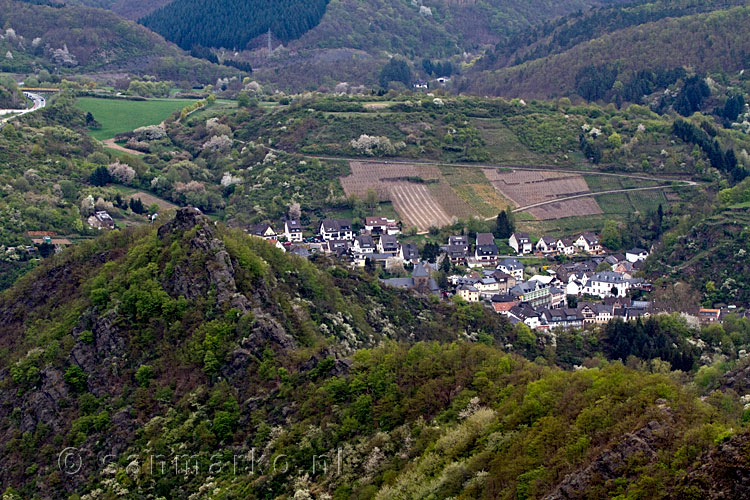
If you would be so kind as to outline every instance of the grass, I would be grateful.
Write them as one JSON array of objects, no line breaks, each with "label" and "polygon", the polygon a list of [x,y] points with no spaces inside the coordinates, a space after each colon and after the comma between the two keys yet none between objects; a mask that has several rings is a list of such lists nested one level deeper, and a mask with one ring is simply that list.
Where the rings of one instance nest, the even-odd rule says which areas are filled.
[{"label": "grass", "polygon": [[[390,202],[380,202],[372,214],[367,213],[367,216],[384,217],[398,221],[401,218],[395,210]],[[343,218],[354,219],[355,217],[352,209],[330,209],[324,211],[326,216],[330,218]]]},{"label": "grass", "polygon": [[509,205],[513,205],[510,201],[503,198],[489,182],[482,169],[476,168],[459,168],[444,166],[439,167],[443,176],[454,192],[478,214],[483,217],[490,217],[505,209]]},{"label": "grass", "polygon": [[83,97],[78,99],[77,106],[85,112],[90,112],[101,125],[101,129],[91,131],[91,135],[98,140],[113,138],[118,134],[130,131],[142,126],[159,124],[173,112],[189,105],[192,101],[181,99],[152,99],[145,101],[134,101],[96,98],[97,97]]},{"label": "grass", "polygon": [[528,232],[537,236],[546,235],[559,236],[569,236],[579,234],[585,231],[593,231],[598,232],[603,227],[605,219],[618,219],[608,215],[591,215],[584,217],[572,217],[560,219],[540,221],[536,220],[521,220],[517,217],[517,225],[520,230]]},{"label": "grass", "polygon": [[511,164],[544,164],[550,161],[548,157],[531,151],[521,143],[515,133],[497,121],[492,119],[473,119],[472,122],[480,131],[482,137],[486,143],[486,150],[489,152],[492,162],[506,163]]}]

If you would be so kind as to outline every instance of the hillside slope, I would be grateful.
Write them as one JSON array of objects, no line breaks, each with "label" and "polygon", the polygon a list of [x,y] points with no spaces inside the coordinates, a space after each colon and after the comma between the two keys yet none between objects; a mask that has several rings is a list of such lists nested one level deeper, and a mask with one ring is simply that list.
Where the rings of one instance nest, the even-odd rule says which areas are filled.
[{"label": "hillside slope", "polygon": [[178,47],[140,25],[122,18],[110,11],[85,6],[36,4],[23,1],[0,0],[0,22],[5,28],[4,36],[0,40],[0,48],[5,56],[0,64],[3,71],[22,73],[36,72],[41,66],[52,72],[65,74],[92,71],[120,71],[154,75],[163,79],[215,82],[217,77],[237,73],[237,71],[188,56]]},{"label": "hillside slope", "polygon": [[[660,498],[679,493],[681,473],[733,432],[739,411],[731,398],[712,397],[703,402],[669,375],[644,373],[592,358],[589,369],[568,372],[529,361],[491,346],[464,340],[481,331],[496,346],[528,343],[514,335],[503,320],[477,305],[447,304],[379,286],[372,278],[330,264],[285,256],[266,242],[222,227],[192,209],[180,209],[175,218],[155,226],[114,232],[51,259],[0,296],[0,456],[5,465],[0,471],[6,498],[68,498],[72,494],[187,498],[210,491],[222,498],[538,498],[569,498],[583,491],[609,496],[620,494]],[[558,348],[576,343],[560,335]],[[737,480],[728,480],[725,489],[736,488]]]},{"label": "hillside slope", "polygon": [[[416,2],[363,2],[359,0],[338,0],[302,3],[293,1],[272,4],[260,1],[247,5],[225,0],[214,2],[196,2],[192,0],[175,0],[144,19],[144,23],[177,43],[187,37],[195,41],[208,33],[218,34],[214,39],[205,39],[203,45],[242,49],[249,38],[266,32],[270,27],[275,37],[285,42],[296,39],[308,32],[299,42],[291,45],[291,49],[318,47],[359,49],[375,53],[386,51],[407,56],[437,57],[457,54],[484,44],[494,44],[515,31],[545,20],[581,9],[623,3],[622,0],[568,0],[557,2],[534,0],[530,2],[489,0],[463,2],[422,1]],[[224,16],[242,20],[243,29],[238,30],[224,23]],[[227,45],[226,33],[235,43]],[[425,42],[438,41],[437,47]],[[139,2],[132,2],[135,9]]]},{"label": "hillside slope", "polygon": [[[678,67],[689,67],[698,72],[715,71],[738,72],[746,66],[750,48],[750,41],[742,35],[750,28],[750,7],[737,7],[730,9],[676,18],[668,18],[615,31],[575,46],[563,52],[510,67],[496,70],[480,70],[465,77],[460,86],[461,91],[481,94],[549,98],[575,95],[577,78],[586,69],[611,65],[616,72],[617,78],[626,83],[633,73],[640,70],[654,70]],[[609,83],[610,88],[615,80]]]}]

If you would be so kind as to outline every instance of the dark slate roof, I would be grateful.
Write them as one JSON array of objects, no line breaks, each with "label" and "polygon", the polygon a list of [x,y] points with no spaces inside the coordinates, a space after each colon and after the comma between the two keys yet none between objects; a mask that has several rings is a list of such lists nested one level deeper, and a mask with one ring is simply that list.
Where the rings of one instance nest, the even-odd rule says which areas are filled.
[{"label": "dark slate roof", "polygon": [[415,267],[412,273],[412,277],[425,277],[429,276],[429,272],[425,269],[424,263],[420,262]]},{"label": "dark slate roof", "polygon": [[344,230],[346,231],[351,230],[351,221],[348,219],[324,219],[321,223],[324,228],[326,232],[336,232]]},{"label": "dark slate roof", "polygon": [[523,265],[518,259],[514,258],[506,258],[498,263],[498,268],[501,266],[511,270],[524,269]]},{"label": "dark slate roof", "polygon": [[300,225],[299,221],[295,220],[288,220],[287,222],[286,220],[286,225],[290,231],[296,231],[294,232],[302,231],[301,225]]},{"label": "dark slate roof", "polygon": [[491,245],[494,246],[495,242],[494,236],[490,233],[478,233],[476,236],[476,245],[479,246]]},{"label": "dark slate roof", "polygon": [[418,247],[412,243],[402,244],[402,251],[404,259],[409,260],[413,260],[419,256]]}]

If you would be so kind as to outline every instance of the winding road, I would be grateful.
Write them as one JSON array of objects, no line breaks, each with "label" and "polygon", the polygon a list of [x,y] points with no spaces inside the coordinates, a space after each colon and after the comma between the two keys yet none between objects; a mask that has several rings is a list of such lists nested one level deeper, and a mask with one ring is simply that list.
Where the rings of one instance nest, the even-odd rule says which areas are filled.
[{"label": "winding road", "polygon": [[38,94],[27,92],[23,92],[24,96],[33,102],[32,107],[24,109],[4,109],[0,110],[0,116],[12,114],[12,116],[0,119],[0,127],[4,126],[9,120],[40,109],[46,107],[46,98]]}]

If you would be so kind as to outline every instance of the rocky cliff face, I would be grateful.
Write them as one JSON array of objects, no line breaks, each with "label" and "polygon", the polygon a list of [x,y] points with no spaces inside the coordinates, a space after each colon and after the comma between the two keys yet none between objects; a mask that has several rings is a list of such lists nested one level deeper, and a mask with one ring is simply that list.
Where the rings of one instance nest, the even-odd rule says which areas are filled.
[{"label": "rocky cliff face", "polygon": [[558,487],[551,493],[544,500],[564,500],[582,498],[586,497],[586,493],[591,490],[593,486],[605,483],[621,476],[623,471],[629,463],[635,460],[647,463],[653,461],[656,457],[659,449],[663,447],[664,441],[669,439],[671,431],[670,426],[672,418],[671,410],[663,407],[663,420],[651,420],[646,425],[635,431],[624,436],[620,442],[604,450],[586,467],[582,470],[574,472],[565,477]]},{"label": "rocky cliff face", "polygon": [[682,484],[671,496],[674,500],[696,499],[711,500],[736,500],[748,498],[750,490],[750,433],[746,432],[735,436],[722,443],[699,459],[700,466],[688,471]]}]

